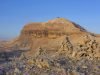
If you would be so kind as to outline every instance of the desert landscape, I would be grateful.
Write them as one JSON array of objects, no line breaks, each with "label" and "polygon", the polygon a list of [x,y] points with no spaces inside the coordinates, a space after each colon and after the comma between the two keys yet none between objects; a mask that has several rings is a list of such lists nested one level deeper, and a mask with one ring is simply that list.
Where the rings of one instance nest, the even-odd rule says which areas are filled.
[{"label": "desert landscape", "polygon": [[92,33],[87,30],[76,23],[68,20],[64,18],[56,18],[51,20],[50,20],[47,22],[34,22],[32,23],[26,24],[20,32],[20,35],[14,39],[13,39],[9,41],[4,41],[0,40],[0,75],[100,75],[100,34]]}]

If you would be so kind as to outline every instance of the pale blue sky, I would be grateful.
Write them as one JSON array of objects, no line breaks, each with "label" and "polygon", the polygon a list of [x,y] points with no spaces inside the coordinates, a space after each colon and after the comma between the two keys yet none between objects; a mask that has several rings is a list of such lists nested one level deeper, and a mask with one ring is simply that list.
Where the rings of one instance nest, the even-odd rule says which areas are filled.
[{"label": "pale blue sky", "polygon": [[54,18],[58,17],[62,17],[70,20],[75,22],[79,24],[85,28],[89,31],[97,33],[100,33],[100,0],[0,0],[0,37],[5,38],[11,38],[15,37],[19,35],[20,31],[25,24],[32,22],[40,22],[47,21]]}]

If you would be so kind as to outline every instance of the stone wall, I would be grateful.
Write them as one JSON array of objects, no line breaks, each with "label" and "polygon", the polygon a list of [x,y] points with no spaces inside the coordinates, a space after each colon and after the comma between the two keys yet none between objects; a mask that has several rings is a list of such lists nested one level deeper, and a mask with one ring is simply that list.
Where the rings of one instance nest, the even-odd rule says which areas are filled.
[{"label": "stone wall", "polygon": [[36,38],[47,37],[53,38],[65,35],[67,35],[67,33],[61,31],[53,30],[23,30],[21,33],[22,35],[27,36],[31,36],[35,38],[36,36]]}]

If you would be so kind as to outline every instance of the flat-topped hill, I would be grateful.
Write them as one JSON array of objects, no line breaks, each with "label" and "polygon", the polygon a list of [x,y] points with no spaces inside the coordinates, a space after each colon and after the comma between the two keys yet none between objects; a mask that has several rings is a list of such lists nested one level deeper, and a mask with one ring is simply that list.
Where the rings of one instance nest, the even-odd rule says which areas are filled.
[{"label": "flat-topped hill", "polygon": [[48,22],[36,23],[32,23],[25,25],[21,32],[21,35],[25,36],[23,35],[27,36],[25,35],[36,37],[54,37],[52,38],[57,37],[64,35],[76,33],[86,32],[86,30],[80,26],[76,24],[73,22],[67,20],[63,18],[57,18],[53,20],[49,20]]}]

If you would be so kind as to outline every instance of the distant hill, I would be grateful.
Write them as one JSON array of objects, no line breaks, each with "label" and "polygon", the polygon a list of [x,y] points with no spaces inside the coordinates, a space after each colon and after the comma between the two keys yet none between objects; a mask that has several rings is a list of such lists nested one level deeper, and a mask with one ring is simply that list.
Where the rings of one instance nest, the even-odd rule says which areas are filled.
[{"label": "distant hill", "polygon": [[5,41],[11,39],[8,37],[4,37],[0,36],[0,41]]}]

